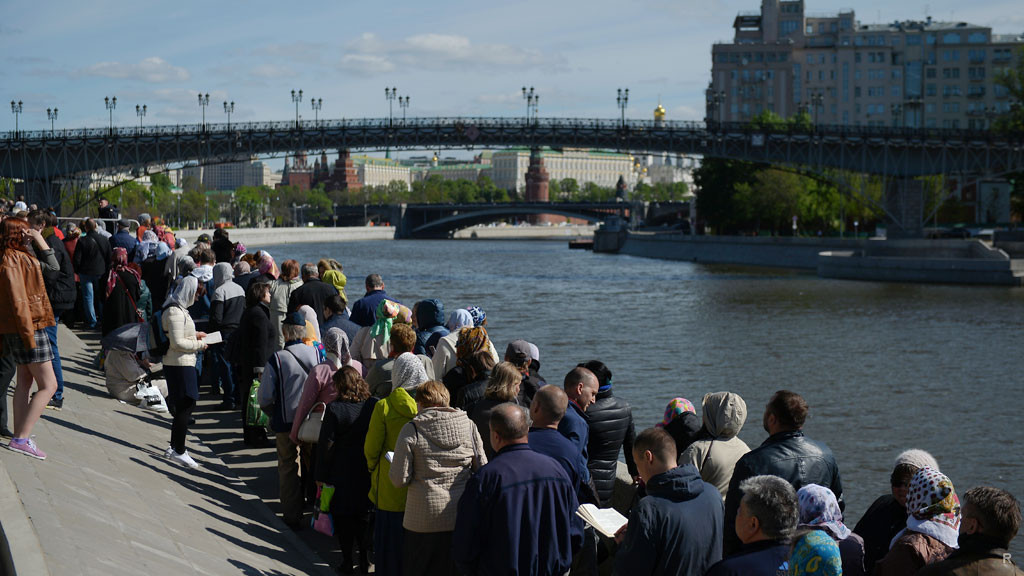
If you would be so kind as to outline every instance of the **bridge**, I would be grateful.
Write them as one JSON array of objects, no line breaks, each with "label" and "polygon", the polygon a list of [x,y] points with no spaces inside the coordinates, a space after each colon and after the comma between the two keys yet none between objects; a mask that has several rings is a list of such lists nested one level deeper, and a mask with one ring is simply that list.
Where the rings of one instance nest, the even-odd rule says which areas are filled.
[{"label": "bridge", "polygon": [[289,122],[268,122],[22,132],[0,134],[0,176],[25,180],[28,195],[51,205],[58,199],[52,184],[76,174],[106,171],[144,170],[148,166],[198,161],[204,165],[242,160],[258,155],[329,149],[461,149],[514,147],[584,148],[697,155],[799,167],[811,170],[837,169],[888,176],[896,179],[889,217],[912,228],[922,208],[920,189],[910,179],[932,174],[997,175],[1024,169],[1024,133],[999,134],[992,131],[839,126],[789,127],[776,129],[743,123],[714,123],[566,118],[533,118],[457,117],[452,118],[356,119]]},{"label": "bridge", "polygon": [[365,217],[378,222],[386,221],[395,226],[397,238],[434,239],[450,238],[457,230],[513,217],[547,214],[585,220],[592,223],[601,222],[614,215],[627,220],[635,210],[640,218],[657,217],[666,213],[685,214],[690,210],[687,202],[664,202],[654,206],[622,202],[510,202],[504,203],[418,204],[351,206],[338,206],[334,212],[343,222]]}]

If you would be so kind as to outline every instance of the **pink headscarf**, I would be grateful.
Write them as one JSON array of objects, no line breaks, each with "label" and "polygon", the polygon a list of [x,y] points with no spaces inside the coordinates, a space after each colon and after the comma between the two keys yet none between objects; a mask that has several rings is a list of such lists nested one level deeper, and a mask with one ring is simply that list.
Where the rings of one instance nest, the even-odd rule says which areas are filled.
[{"label": "pink headscarf", "polygon": [[272,256],[267,252],[263,250],[259,264],[259,272],[270,276],[276,280],[280,275],[280,272]]}]

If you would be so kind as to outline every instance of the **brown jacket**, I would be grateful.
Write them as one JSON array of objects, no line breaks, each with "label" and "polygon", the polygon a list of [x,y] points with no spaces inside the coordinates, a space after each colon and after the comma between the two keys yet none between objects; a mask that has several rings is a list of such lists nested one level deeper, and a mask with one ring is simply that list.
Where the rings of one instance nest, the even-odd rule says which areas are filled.
[{"label": "brown jacket", "polygon": [[931,536],[908,530],[895,541],[886,556],[875,565],[874,576],[904,576],[914,574],[923,567],[944,560],[955,550]]},{"label": "brown jacket", "polygon": [[[36,258],[24,252],[7,249],[4,253],[0,269],[0,334],[17,333],[27,349],[35,348],[34,331],[55,325],[52,309],[46,292],[40,265]],[[52,259],[52,250],[49,255]]]}]

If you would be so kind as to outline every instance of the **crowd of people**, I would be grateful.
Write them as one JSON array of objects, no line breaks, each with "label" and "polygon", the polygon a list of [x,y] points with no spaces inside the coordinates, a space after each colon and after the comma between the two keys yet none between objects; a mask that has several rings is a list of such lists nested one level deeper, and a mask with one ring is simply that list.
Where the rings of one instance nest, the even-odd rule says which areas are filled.
[{"label": "crowd of people", "polygon": [[[137,229],[120,219],[111,231],[93,219],[60,227],[53,213],[16,206],[0,221],[0,308],[1,382],[17,377],[13,403],[13,432],[7,429],[6,400],[0,418],[8,449],[45,460],[30,433],[45,407],[62,408],[64,388],[55,328],[61,318],[110,337],[141,332],[145,347],[103,347],[107,385],[113,396],[131,402],[132,391],[160,380],[172,418],[166,458],[191,470],[200,466],[187,451],[188,426],[203,388],[219,395],[218,409],[237,413],[240,438],[252,448],[275,448],[283,522],[296,531],[309,526],[312,505],[331,515],[341,557],[339,573],[374,572],[389,575],[462,574],[597,575],[603,565],[620,575],[794,575],[1020,574],[1007,550],[1022,521],[1019,502],[1006,490],[981,485],[959,494],[934,457],[911,448],[896,456],[890,479],[891,491],[874,502],[852,529],[843,523],[845,505],[839,465],[830,448],[802,432],[811,408],[798,393],[781,389],[769,397],[761,420],[769,438],[753,449],[738,437],[748,417],[746,400],[730,391],[707,393],[698,404],[674,397],[660,422],[637,433],[629,402],[617,395],[611,368],[598,360],[582,361],[555,384],[541,375],[540,349],[522,338],[507,343],[501,356],[488,334],[486,312],[477,305],[446,312],[442,300],[429,297],[407,306],[389,295],[379,273],[366,276],[361,296],[349,306],[343,266],[335,260],[277,262],[268,251],[249,252],[220,229],[190,245],[153,217],[141,215]],[[598,532],[576,513],[582,503],[608,509],[614,502],[629,516],[613,538]],[[630,503],[615,501],[620,450],[635,493]]]}]

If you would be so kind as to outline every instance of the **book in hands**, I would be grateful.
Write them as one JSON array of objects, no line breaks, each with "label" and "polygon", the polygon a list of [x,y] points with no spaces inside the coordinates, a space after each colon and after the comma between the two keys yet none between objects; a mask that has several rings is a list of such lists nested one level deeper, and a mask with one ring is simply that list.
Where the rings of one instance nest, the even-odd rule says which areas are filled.
[{"label": "book in hands", "polygon": [[613,508],[599,508],[592,504],[582,504],[577,509],[576,514],[599,532],[609,538],[614,538],[616,533],[621,527],[627,523],[628,519]]},{"label": "book in hands", "polygon": [[205,343],[209,345],[217,344],[223,342],[223,338],[221,332],[217,331],[215,332],[209,333],[201,340]]}]

